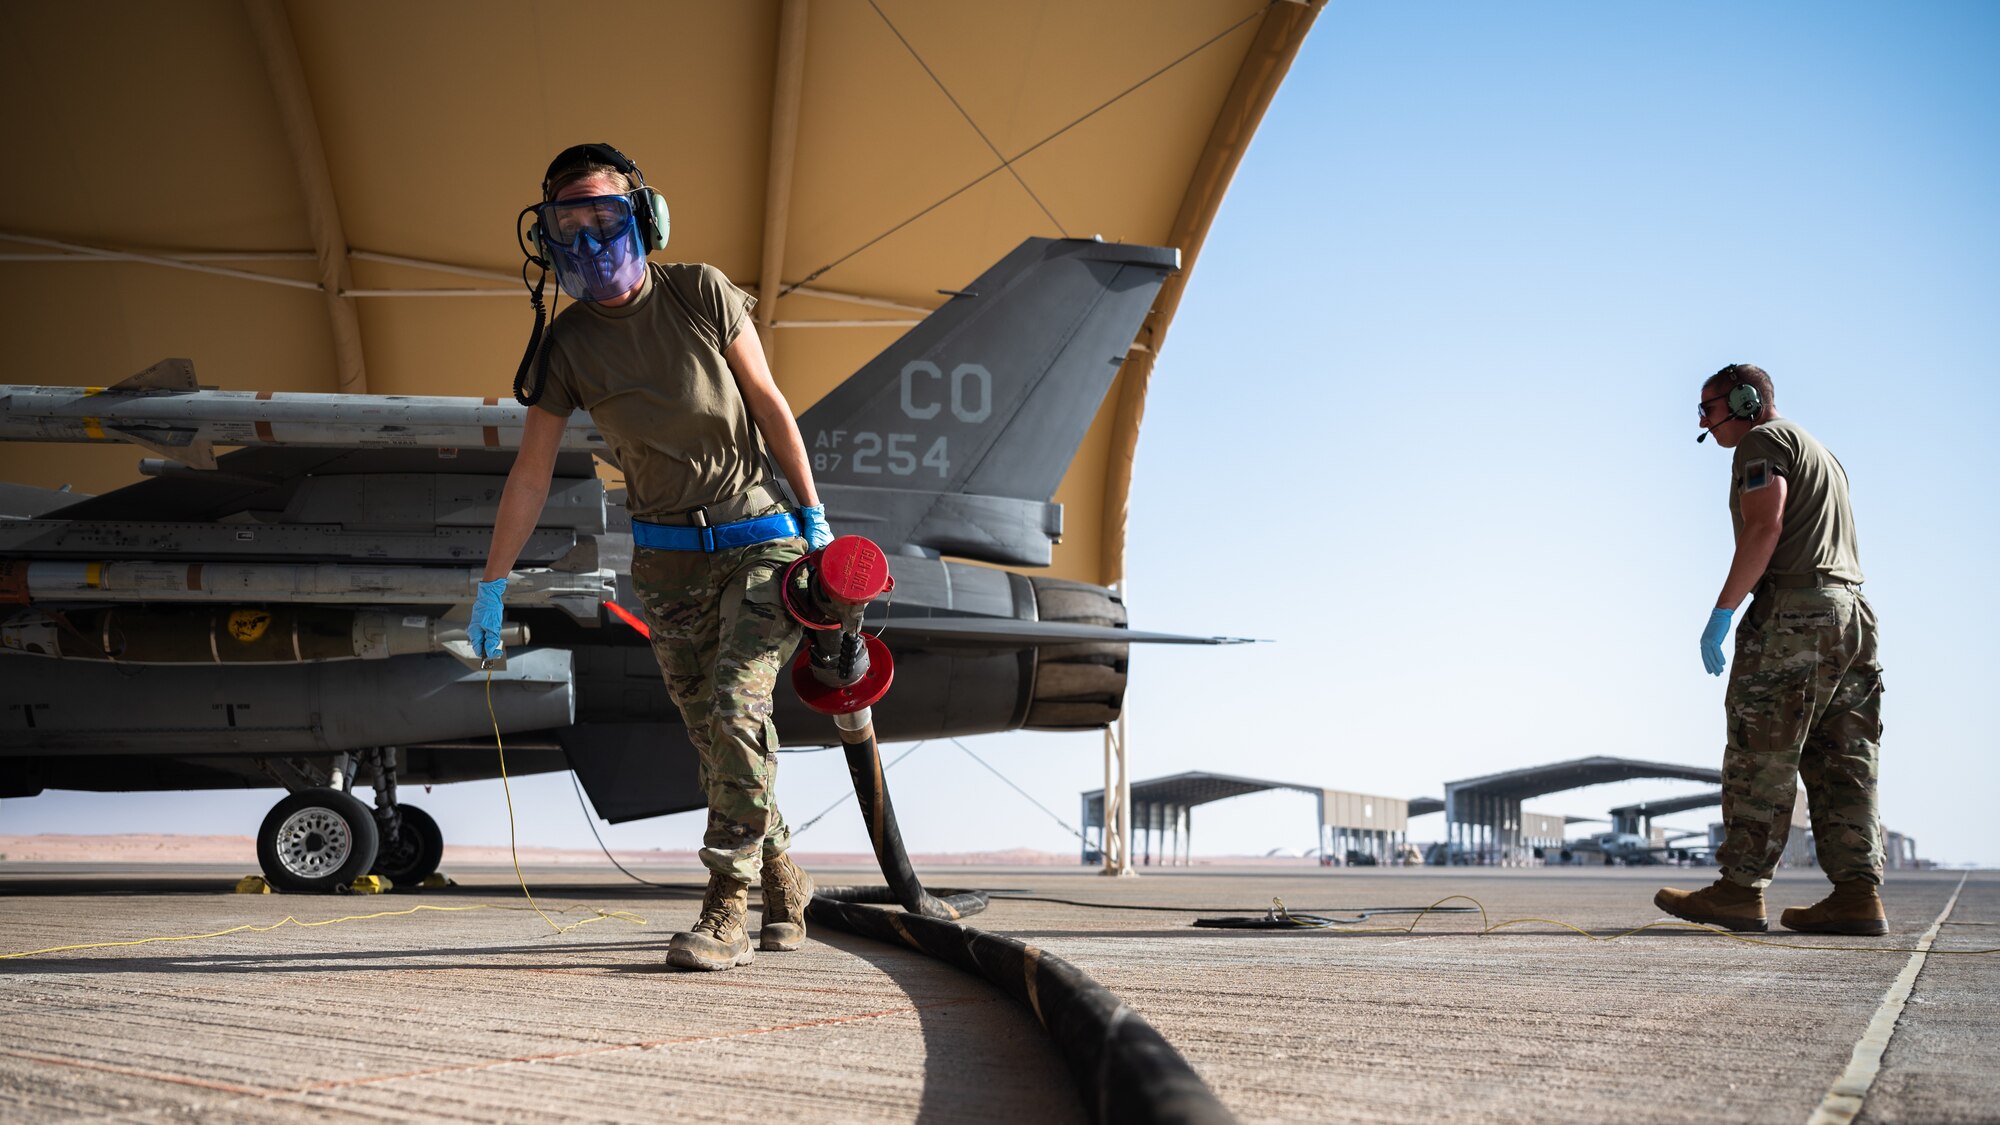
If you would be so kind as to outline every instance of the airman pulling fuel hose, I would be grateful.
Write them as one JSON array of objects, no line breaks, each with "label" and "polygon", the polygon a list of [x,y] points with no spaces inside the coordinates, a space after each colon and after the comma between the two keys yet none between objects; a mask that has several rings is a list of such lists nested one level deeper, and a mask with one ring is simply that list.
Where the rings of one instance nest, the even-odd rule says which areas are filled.
[{"label": "airman pulling fuel hose", "polygon": [[[843,537],[795,566],[785,581],[786,607],[811,631],[794,667],[793,683],[808,706],[835,718],[867,831],[887,885],[880,887],[821,887],[806,908],[811,924],[909,947],[982,977],[1029,1009],[1056,1043],[1083,1095],[1087,1110],[1095,1122],[1233,1123],[1235,1119],[1182,1056],[1146,1020],[1079,968],[1031,944],[976,929],[961,921],[989,905],[985,892],[953,889],[935,895],[922,886],[903,845],[884,777],[872,720],[872,705],[886,692],[894,673],[888,647],[859,630],[861,612],[869,601],[892,586],[880,548],[860,537]],[[881,908],[900,904],[904,912]]]}]

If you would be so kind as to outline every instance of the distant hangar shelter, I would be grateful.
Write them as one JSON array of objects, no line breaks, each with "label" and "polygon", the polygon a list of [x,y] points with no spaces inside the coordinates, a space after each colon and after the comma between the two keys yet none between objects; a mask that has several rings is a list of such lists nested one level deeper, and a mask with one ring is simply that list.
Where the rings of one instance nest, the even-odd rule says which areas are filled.
[{"label": "distant hangar shelter", "polygon": [[1635,834],[1650,838],[1653,818],[1704,808],[1721,806],[1724,793],[1718,789],[1676,798],[1643,802],[1611,809],[1610,814],[1613,832]]},{"label": "distant hangar shelter", "polygon": [[[89,43],[90,66],[61,51],[18,50],[0,77],[10,150],[33,155],[33,167],[0,183],[0,264],[15,383],[109,386],[170,356],[192,358],[200,383],[235,390],[506,397],[532,323],[515,228],[553,154],[580,141],[610,142],[634,159],[672,207],[671,243],[655,259],[713,263],[758,299],[757,325],[789,404],[801,412],[1028,236],[1093,238],[1177,248],[1182,268],[1163,285],[1056,497],[1067,513],[1050,574],[1105,585],[1121,580],[1131,467],[1153,368],[1226,187],[1324,0],[1110,0],[1089,4],[792,0],[624,5],[602,82],[580,90],[555,44],[574,40],[574,14],[557,1],[317,4],[294,0],[197,0],[169,5],[18,5],[9,33],[20,43]],[[97,493],[137,479],[133,447],[0,444],[0,481]]]},{"label": "distant hangar shelter", "polygon": [[[1523,800],[1547,794],[1630,779],[1679,779],[1720,785],[1720,769],[1606,756],[1596,756],[1531,767],[1447,783],[1443,801],[1446,818],[1446,843],[1450,861],[1505,865],[1531,862],[1536,847],[1561,846],[1561,827],[1556,825],[1552,840],[1541,830],[1531,837],[1522,809]],[[1689,809],[1713,802],[1706,793]],[[1653,802],[1652,807],[1659,811],[1662,802]]]},{"label": "distant hangar shelter", "polygon": [[[1340,862],[1351,852],[1388,864],[1407,840],[1408,800],[1334,790],[1304,784],[1248,778],[1205,772],[1189,772],[1131,783],[1132,859],[1139,865],[1188,865],[1191,854],[1192,809],[1202,804],[1271,790],[1290,790],[1316,796],[1318,807],[1318,855]],[[1098,863],[1104,839],[1104,791],[1100,789],[1082,793],[1083,863]]]}]

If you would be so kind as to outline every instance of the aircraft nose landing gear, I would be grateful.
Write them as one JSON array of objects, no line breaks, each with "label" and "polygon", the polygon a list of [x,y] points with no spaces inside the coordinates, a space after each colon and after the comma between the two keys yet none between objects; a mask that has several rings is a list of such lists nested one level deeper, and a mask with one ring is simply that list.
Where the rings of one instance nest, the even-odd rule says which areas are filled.
[{"label": "aircraft nose landing gear", "polygon": [[371,873],[386,877],[397,889],[412,889],[421,885],[426,877],[436,872],[441,862],[444,843],[441,830],[432,817],[416,806],[400,805],[395,806],[397,829],[393,838],[385,833]]},{"label": "aircraft nose landing gear", "polygon": [[285,892],[326,893],[348,885],[371,869],[376,860],[380,840],[373,815],[361,802],[349,794],[329,788],[309,788],[285,797],[266,816],[256,838],[259,862],[271,887]]},{"label": "aircraft nose landing gear", "polygon": [[373,812],[382,844],[370,873],[387,878],[396,888],[414,889],[439,868],[444,844],[441,830],[433,818],[420,808],[400,803],[397,794],[398,749],[386,746],[366,756],[373,768],[376,799]]},{"label": "aircraft nose landing gear", "polygon": [[[445,843],[436,821],[421,809],[396,801],[398,751],[393,747],[338,754],[328,763],[264,761],[266,771],[293,791],[267,814],[257,836],[257,855],[267,883],[275,890],[296,893],[331,893],[345,890],[366,874],[382,875],[396,888],[415,889],[438,869]],[[377,798],[373,810],[351,793],[357,778],[372,774]]]}]

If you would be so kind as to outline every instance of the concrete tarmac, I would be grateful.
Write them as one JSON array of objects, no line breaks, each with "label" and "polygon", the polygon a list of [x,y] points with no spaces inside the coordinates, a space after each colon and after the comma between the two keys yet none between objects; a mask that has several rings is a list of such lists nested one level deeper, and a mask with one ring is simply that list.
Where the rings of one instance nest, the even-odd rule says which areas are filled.
[{"label": "concrete tarmac", "polygon": [[[661,965],[668,937],[697,914],[700,873],[659,876],[666,888],[638,886],[614,871],[529,870],[537,900],[563,923],[623,910],[560,936],[526,907],[510,870],[455,870],[461,887],[419,894],[328,897],[230,895],[239,869],[0,865],[0,953],[427,907],[455,908],[182,942],[61,951],[0,962],[0,1121],[503,1121],[1083,1121],[1070,1076],[1030,1014],[988,986],[907,949],[817,930],[804,949],[721,974],[676,973]],[[1952,956],[1947,951],[2000,946],[2000,873],[1895,872],[1886,890],[1893,932],[1884,940],[1769,934],[1783,949],[1669,928],[1601,942],[1540,921],[1480,935],[1478,915],[1389,916],[1341,929],[1242,933],[1191,928],[1194,917],[1261,910],[1276,896],[1296,911],[1427,905],[1452,893],[1478,898],[1492,922],[1525,917],[1566,920],[1600,939],[1661,917],[1649,902],[1658,885],[1700,886],[1713,876],[1702,869],[1154,869],[1127,881],[1056,869],[973,869],[934,873],[931,880],[1111,905],[1107,909],[1000,898],[972,924],[1038,944],[1089,971],[1156,1025],[1244,1121],[1436,1121],[1805,1122],[1839,1076],[1910,954],[1857,952],[1859,946],[1913,947],[1957,891],[1857,1120],[1864,1122],[2000,1122],[2000,956]],[[1815,873],[1785,873],[1772,889],[1772,909],[1811,902],[1826,886]],[[815,871],[822,883],[871,882],[872,871]]]}]

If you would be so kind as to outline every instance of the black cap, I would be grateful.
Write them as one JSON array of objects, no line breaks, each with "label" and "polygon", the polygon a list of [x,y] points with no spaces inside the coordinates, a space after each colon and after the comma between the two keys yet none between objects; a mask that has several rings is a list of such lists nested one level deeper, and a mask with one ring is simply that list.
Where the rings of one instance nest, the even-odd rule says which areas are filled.
[{"label": "black cap", "polygon": [[586,143],[569,147],[558,154],[549,165],[542,182],[542,195],[545,202],[550,196],[551,186],[560,174],[570,169],[583,167],[593,163],[607,165],[633,178],[635,187],[644,185],[645,180],[637,165],[616,148],[606,143]]}]

